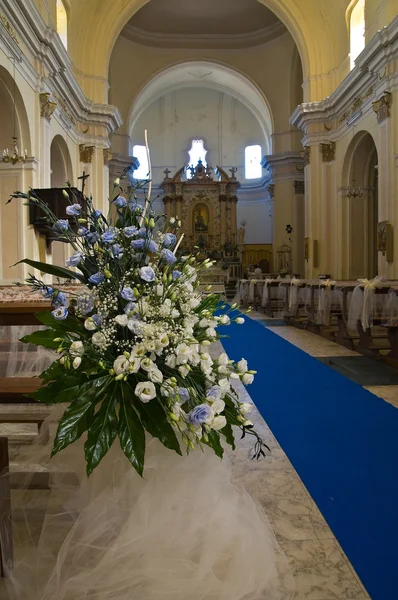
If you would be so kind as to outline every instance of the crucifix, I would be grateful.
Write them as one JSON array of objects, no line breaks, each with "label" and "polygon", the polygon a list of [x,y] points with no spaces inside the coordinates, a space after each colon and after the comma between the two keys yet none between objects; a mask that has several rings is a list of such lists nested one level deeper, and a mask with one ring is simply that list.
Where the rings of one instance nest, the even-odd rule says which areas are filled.
[{"label": "crucifix", "polygon": [[169,175],[171,172],[171,170],[170,170],[167,168],[162,172],[167,176],[164,178],[169,179]]},{"label": "crucifix", "polygon": [[78,177],[78,180],[82,180],[82,189],[81,191],[83,195],[84,193],[84,191],[86,179],[91,175],[85,173],[85,171],[84,170],[82,176]]},{"label": "crucifix", "polygon": [[231,172],[231,178],[234,179],[235,177],[235,173],[236,173],[238,169],[236,167],[232,167],[232,168],[228,170]]}]

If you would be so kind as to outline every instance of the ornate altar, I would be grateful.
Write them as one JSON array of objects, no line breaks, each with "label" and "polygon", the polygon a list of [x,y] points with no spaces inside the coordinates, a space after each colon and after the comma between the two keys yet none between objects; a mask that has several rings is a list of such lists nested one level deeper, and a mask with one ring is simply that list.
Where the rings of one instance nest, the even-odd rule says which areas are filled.
[{"label": "ornate altar", "polygon": [[185,236],[181,247],[190,252],[195,246],[199,248],[200,254],[204,257],[239,261],[237,221],[237,191],[240,185],[235,175],[237,168],[232,168],[230,177],[222,168],[218,167],[213,171],[212,167],[206,166],[199,160],[197,167],[189,167],[188,171],[191,177],[187,178],[187,168],[183,167],[176,172],[174,176],[170,177],[170,171],[166,169],[162,187],[164,194],[163,201],[167,217],[178,216],[182,223],[182,232]]}]

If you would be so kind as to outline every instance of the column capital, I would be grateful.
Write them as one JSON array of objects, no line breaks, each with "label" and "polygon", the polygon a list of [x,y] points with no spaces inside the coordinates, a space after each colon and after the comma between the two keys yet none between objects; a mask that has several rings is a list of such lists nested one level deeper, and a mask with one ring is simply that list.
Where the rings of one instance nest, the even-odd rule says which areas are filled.
[{"label": "column capital", "polygon": [[379,124],[381,123],[389,117],[390,117],[391,113],[390,109],[392,100],[392,96],[390,92],[385,92],[378,100],[372,103],[373,110],[377,115],[377,119]]}]

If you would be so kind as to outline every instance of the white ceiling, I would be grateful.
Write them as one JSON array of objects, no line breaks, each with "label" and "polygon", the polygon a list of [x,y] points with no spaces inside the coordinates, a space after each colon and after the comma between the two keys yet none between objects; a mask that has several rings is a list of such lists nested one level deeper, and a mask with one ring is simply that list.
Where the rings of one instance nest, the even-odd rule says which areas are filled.
[{"label": "white ceiling", "polygon": [[278,20],[275,15],[256,0],[151,0],[131,18],[130,24],[135,28],[151,34],[192,35],[196,36],[207,35],[241,35],[254,33],[276,25]]}]

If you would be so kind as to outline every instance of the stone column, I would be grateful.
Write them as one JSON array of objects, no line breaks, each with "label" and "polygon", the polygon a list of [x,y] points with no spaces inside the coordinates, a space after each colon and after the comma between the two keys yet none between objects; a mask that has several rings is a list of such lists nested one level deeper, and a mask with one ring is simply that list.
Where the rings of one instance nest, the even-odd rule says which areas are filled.
[{"label": "stone column", "polygon": [[233,245],[237,244],[237,207],[238,197],[234,196],[230,198],[231,216],[231,241]]},{"label": "stone column", "polygon": [[293,272],[298,274],[302,277],[304,277],[305,271],[304,246],[305,242],[305,186],[303,180],[294,180],[294,190],[295,194],[294,201],[293,227],[292,238],[293,246],[292,250]]},{"label": "stone column", "polygon": [[[294,182],[303,171],[303,159],[299,152],[285,152],[264,157],[261,165],[268,170],[271,176],[271,185],[268,189],[273,200],[273,240],[274,268],[277,267],[277,250],[283,245],[288,245],[292,250],[293,271],[302,274],[300,268],[300,253],[297,254],[299,241],[293,244],[295,233],[295,220],[298,224],[298,214],[296,214],[297,206]],[[291,236],[286,230],[289,224],[293,229]],[[288,241],[291,237],[292,242]]]}]

